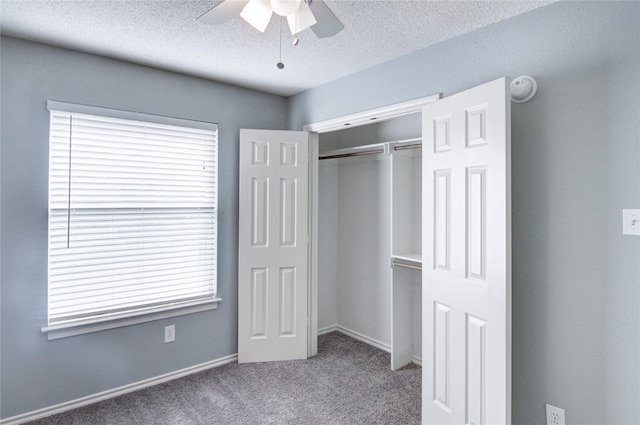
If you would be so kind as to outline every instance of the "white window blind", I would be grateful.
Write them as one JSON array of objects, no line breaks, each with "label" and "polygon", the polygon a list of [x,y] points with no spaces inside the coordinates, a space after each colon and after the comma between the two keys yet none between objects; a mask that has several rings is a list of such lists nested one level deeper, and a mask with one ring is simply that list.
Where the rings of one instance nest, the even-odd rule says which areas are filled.
[{"label": "white window blind", "polygon": [[122,118],[122,110],[106,116],[74,112],[72,107],[61,110],[53,109],[50,101],[49,235],[48,325],[89,322],[138,315],[216,301],[217,159],[217,128],[216,124],[200,123],[191,127],[164,123],[160,116],[152,122],[138,120],[141,115],[132,113],[137,119]]}]

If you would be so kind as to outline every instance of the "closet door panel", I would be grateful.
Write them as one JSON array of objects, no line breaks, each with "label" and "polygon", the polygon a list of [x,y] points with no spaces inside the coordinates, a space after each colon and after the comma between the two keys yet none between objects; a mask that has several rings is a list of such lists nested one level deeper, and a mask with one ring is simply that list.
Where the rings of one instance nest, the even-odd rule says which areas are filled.
[{"label": "closet door panel", "polygon": [[433,258],[435,268],[445,271],[450,270],[450,249],[451,245],[450,238],[450,225],[451,219],[450,214],[451,208],[450,204],[451,196],[450,190],[451,170],[435,170],[434,177],[435,184],[434,190],[435,194],[434,199],[434,208],[433,212],[434,218],[434,260]]},{"label": "closet door panel", "polygon": [[250,334],[251,338],[267,338],[267,332],[268,284],[267,270],[263,268],[255,268],[251,270],[251,304],[250,311],[251,329]]},{"label": "closet door panel", "polygon": [[423,110],[423,125],[424,143],[431,149],[423,149],[423,309],[423,424],[508,424],[511,420],[511,242],[510,215],[510,116],[509,81],[503,78],[427,105]]},{"label": "closet door panel", "polygon": [[252,194],[251,195],[251,232],[252,238],[251,242],[253,247],[266,247],[268,243],[268,225],[269,217],[268,213],[269,197],[269,182],[268,178],[252,178],[251,185]]},{"label": "closet door panel", "polygon": [[280,185],[280,246],[285,247],[295,247],[297,239],[296,237],[297,219],[297,180],[290,178],[280,178]]},{"label": "closet door panel", "polygon": [[486,179],[487,166],[467,167],[466,191],[467,195],[466,205],[467,223],[467,235],[466,246],[467,244],[466,271],[467,277],[483,281],[485,280],[486,266]]},{"label": "closet door panel", "polygon": [[238,310],[238,362],[253,362],[307,358],[308,256],[308,134],[304,132],[267,131],[262,130],[241,130],[240,145],[239,219]]}]

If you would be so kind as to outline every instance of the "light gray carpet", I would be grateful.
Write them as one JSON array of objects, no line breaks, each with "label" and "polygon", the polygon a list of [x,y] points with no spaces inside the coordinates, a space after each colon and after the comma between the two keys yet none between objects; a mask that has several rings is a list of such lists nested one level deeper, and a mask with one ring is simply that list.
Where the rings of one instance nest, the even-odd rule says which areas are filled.
[{"label": "light gray carpet", "polygon": [[421,369],[413,364],[397,372],[390,371],[390,354],[336,332],[319,337],[319,355],[309,360],[252,364],[229,364],[81,408],[32,422],[31,425],[172,424],[204,425],[215,424],[233,425],[292,424],[316,425],[323,424],[382,424],[407,425],[420,423],[421,401]]}]

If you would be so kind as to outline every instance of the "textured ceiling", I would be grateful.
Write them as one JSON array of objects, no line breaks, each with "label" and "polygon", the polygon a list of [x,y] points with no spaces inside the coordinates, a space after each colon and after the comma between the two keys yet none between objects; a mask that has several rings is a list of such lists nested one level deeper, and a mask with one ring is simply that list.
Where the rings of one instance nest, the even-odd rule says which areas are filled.
[{"label": "textured ceiling", "polygon": [[172,1],[166,0],[0,0],[0,29],[3,34],[70,48],[256,89],[287,96],[322,84],[544,5],[553,1],[430,1],[406,0],[384,1],[366,0],[354,1],[328,0],[324,1],[346,27],[342,32],[331,38],[319,39],[309,29],[299,34],[300,44],[294,47],[285,21],[283,25],[282,58],[286,69],[278,70],[275,65],[279,60],[279,20],[273,19],[263,35],[238,17],[216,26],[201,24],[196,18],[220,2],[215,0]]}]

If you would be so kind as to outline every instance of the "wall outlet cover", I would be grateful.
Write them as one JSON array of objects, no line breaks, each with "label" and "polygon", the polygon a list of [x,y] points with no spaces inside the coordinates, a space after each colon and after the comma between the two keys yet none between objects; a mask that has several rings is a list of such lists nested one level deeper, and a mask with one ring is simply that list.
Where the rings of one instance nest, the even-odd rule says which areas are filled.
[{"label": "wall outlet cover", "polygon": [[623,209],[623,235],[640,235],[640,209]]},{"label": "wall outlet cover", "polygon": [[175,341],[175,325],[169,325],[171,326],[166,326],[164,330],[164,342],[167,343]]},{"label": "wall outlet cover", "polygon": [[546,404],[546,425],[565,425],[565,418],[564,409],[559,408],[548,404]]}]

